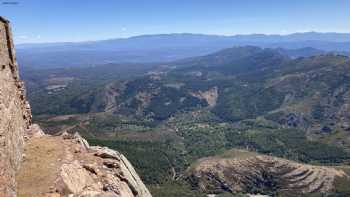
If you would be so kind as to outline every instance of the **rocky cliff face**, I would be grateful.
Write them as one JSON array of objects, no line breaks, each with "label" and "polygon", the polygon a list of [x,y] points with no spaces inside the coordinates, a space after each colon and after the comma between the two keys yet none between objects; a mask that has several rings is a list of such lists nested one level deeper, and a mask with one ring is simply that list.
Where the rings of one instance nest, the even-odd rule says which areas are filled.
[{"label": "rocky cliff face", "polygon": [[9,22],[0,16],[0,197],[29,196],[50,196],[54,197],[65,196],[95,197],[99,196],[122,197],[151,197],[151,195],[128,160],[121,154],[113,150],[103,147],[90,147],[86,141],[77,134],[74,135],[65,133],[61,136],[53,136],[45,135],[38,125],[32,125],[30,107],[26,100],[23,83],[19,79],[18,71]]},{"label": "rocky cliff face", "polygon": [[23,149],[24,140],[23,138],[25,131],[29,126],[31,122],[30,109],[25,99],[25,95],[22,81],[19,80],[15,53],[13,49],[13,45],[10,27],[8,21],[0,17],[0,195],[10,196],[14,196],[16,184],[14,177],[15,177],[15,172],[18,168],[21,160]]}]

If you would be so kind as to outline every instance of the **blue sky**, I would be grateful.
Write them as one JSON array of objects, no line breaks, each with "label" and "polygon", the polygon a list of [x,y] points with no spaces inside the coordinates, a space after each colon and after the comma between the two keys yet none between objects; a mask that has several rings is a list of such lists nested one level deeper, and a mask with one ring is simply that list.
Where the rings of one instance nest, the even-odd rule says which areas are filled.
[{"label": "blue sky", "polygon": [[[77,41],[96,40],[132,36],[146,34],[173,33],[197,33],[226,35],[260,33],[271,34],[285,34],[297,32],[315,31],[324,32],[350,32],[350,0],[344,0],[0,0],[0,14],[11,20],[16,43]],[[3,2],[18,2],[18,4],[7,4]]]}]

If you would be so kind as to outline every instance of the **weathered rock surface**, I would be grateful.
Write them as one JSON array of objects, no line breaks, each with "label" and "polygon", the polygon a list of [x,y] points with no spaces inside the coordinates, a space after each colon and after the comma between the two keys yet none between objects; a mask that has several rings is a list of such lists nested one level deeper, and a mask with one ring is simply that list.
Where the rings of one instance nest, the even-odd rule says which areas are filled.
[{"label": "weathered rock surface", "polygon": [[211,194],[220,193],[226,191],[234,193],[242,192],[245,193],[250,193],[258,191],[262,191],[280,193],[286,192],[298,196],[303,194],[318,193],[325,193],[330,192],[333,188],[333,183],[336,177],[346,177],[345,172],[329,167],[325,167],[302,164],[288,160],[264,155],[258,155],[245,158],[207,158],[202,160],[190,170],[188,178],[192,185],[205,192]]},{"label": "weathered rock surface", "polygon": [[[124,156],[116,151],[109,149],[105,147],[91,146],[82,138],[77,134],[71,134],[65,133],[60,136],[50,136],[46,135],[39,138],[30,138],[27,142],[25,153],[26,157],[20,170],[17,175],[18,187],[19,196],[75,196],[79,197],[88,196],[137,197],[151,197],[151,195],[141,180],[132,166]],[[43,155],[42,151],[48,153]]]},{"label": "weathered rock surface", "polygon": [[32,124],[32,126],[31,124],[27,130],[26,130],[25,134],[25,138],[33,138],[31,137],[38,138],[44,136],[45,134],[42,130],[38,124]]},{"label": "weathered rock surface", "polygon": [[90,147],[87,141],[78,134],[69,134],[65,132],[60,136],[54,136],[46,135],[41,129],[39,125],[32,124],[30,106],[25,98],[24,85],[19,79],[18,71],[9,23],[0,16],[0,139],[0,197],[11,197],[20,196],[27,197],[31,196],[36,197],[44,196],[59,197],[67,196],[72,197],[151,197],[151,195],[128,160],[121,154],[113,150],[102,147]]},{"label": "weathered rock surface", "polygon": [[0,17],[0,115],[0,192],[0,196],[15,196],[16,194],[15,190],[16,186],[15,177],[15,173],[19,166],[22,156],[24,141],[24,135],[25,131],[29,126],[31,122],[31,117],[30,108],[25,98],[25,94],[23,84],[19,79],[15,54],[13,46],[11,31],[8,21]]}]

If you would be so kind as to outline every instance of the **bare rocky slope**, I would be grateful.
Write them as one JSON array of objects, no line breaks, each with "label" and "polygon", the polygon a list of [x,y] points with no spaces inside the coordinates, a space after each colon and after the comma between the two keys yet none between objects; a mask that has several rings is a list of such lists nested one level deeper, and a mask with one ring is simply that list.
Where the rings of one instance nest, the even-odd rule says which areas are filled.
[{"label": "bare rocky slope", "polygon": [[335,179],[340,178],[348,179],[349,177],[343,170],[330,167],[307,165],[284,159],[265,155],[260,155],[242,150],[235,150],[235,157],[211,157],[202,159],[189,170],[188,179],[193,186],[206,193],[213,194],[226,192],[239,193],[262,193],[281,196],[308,196],[315,193],[323,194],[330,193],[334,188]]},{"label": "bare rocky slope", "polygon": [[21,196],[25,197],[30,196],[58,196],[84,196],[88,197],[96,196],[131,197],[151,197],[151,195],[128,160],[121,154],[113,150],[102,147],[90,147],[88,143],[78,134],[69,134],[65,133],[61,136],[53,136],[45,135],[38,125],[33,125],[31,121],[31,116],[30,107],[25,97],[24,87],[19,78],[9,22],[0,16],[0,131],[0,196],[8,197]]}]

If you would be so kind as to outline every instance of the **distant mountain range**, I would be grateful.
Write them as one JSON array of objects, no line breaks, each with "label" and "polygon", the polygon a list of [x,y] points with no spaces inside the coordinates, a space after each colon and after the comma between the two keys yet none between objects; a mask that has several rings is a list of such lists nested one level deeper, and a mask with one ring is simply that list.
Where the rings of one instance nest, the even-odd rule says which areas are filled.
[{"label": "distant mountain range", "polygon": [[317,50],[319,54],[332,51],[346,53],[350,51],[350,34],[346,33],[326,33],[308,32],[306,33],[298,33],[286,35],[270,35],[258,34],[229,36],[194,34],[170,34],[146,35],[127,38],[84,42],[68,43],[20,44],[16,46],[17,50],[19,63],[25,66],[39,68],[65,67],[80,66],[88,66],[109,63],[121,63],[130,62],[134,63],[147,62],[166,62],[196,56],[205,55],[228,47],[249,45],[270,48],[278,48],[291,49],[308,48],[305,54],[298,52],[297,56],[309,55],[310,48]]}]

